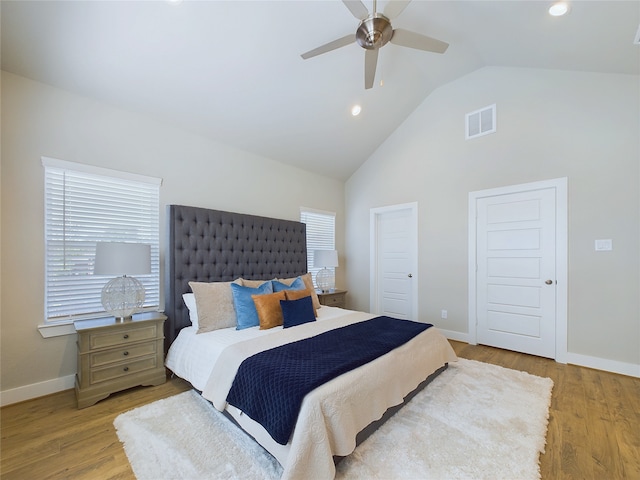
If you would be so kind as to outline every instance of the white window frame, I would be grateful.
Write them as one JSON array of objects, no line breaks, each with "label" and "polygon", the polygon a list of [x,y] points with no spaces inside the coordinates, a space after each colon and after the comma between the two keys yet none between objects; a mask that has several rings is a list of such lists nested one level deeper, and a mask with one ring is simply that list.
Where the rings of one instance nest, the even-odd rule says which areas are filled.
[{"label": "white window frame", "polygon": [[[307,266],[308,270],[312,275],[313,282],[316,287],[316,274],[321,268],[314,267],[314,250],[335,250],[335,221],[336,213],[332,212],[305,207],[300,207],[300,221],[307,225],[306,235],[307,251]],[[335,276],[335,268],[331,267],[327,270],[331,270]]]},{"label": "white window frame", "polygon": [[[149,244],[151,248],[151,274],[135,276],[144,284],[146,292],[144,310],[158,310],[160,297],[159,252],[159,190],[163,179],[129,173],[46,157],[41,157],[45,182],[45,281],[44,324],[38,328],[45,337],[68,333],[68,328],[57,331],[47,331],[47,327],[70,325],[76,320],[106,316],[100,300],[102,287],[109,281],[110,277],[94,276],[95,244],[99,241],[125,241]],[[73,259],[67,252],[66,244],[74,242],[74,254]],[[61,291],[73,292],[66,306]],[[74,231],[70,231],[70,212],[75,213]],[[71,258],[71,269],[67,266],[59,267]]]}]

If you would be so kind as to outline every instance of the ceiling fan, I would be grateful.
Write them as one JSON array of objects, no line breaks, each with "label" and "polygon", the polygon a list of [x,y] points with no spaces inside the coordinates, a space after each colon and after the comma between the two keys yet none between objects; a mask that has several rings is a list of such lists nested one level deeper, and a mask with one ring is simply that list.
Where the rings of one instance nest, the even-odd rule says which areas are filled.
[{"label": "ceiling fan", "polygon": [[376,0],[373,1],[373,14],[369,12],[361,0],[342,0],[345,5],[360,22],[355,34],[350,34],[302,54],[302,59],[308,59],[316,56],[348,45],[356,41],[365,51],[365,89],[373,88],[378,56],[378,50],[389,42],[402,46],[437,53],[444,53],[448,47],[448,43],[410,31],[401,29],[393,29],[391,25],[391,19],[396,18],[412,0],[390,0],[385,7],[384,14],[377,12]]}]

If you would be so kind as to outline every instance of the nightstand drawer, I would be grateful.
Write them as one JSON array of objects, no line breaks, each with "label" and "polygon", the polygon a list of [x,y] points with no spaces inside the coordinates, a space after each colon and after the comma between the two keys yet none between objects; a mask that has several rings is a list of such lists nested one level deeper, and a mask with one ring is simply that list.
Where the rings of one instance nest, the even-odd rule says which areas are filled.
[{"label": "nightstand drawer", "polygon": [[346,290],[332,290],[332,291],[321,293],[323,292],[317,292],[318,297],[320,304],[326,306],[335,307],[346,308],[346,301],[345,297],[347,292]]},{"label": "nightstand drawer", "polygon": [[344,296],[340,295],[327,295],[327,296],[324,301],[326,306],[342,306],[344,303]]},{"label": "nightstand drawer", "polygon": [[125,345],[129,343],[153,339],[157,338],[158,329],[154,323],[146,326],[138,328],[132,328],[112,329],[108,332],[93,332],[89,334],[89,350],[95,350],[103,348],[121,345]]},{"label": "nightstand drawer", "polygon": [[106,365],[110,363],[119,362],[127,360],[132,360],[141,357],[156,354],[156,342],[145,342],[147,343],[129,346],[123,346],[120,348],[107,350],[90,354],[89,362],[91,367],[98,367]]},{"label": "nightstand drawer", "polygon": [[90,374],[90,384],[94,384],[115,379],[121,377],[134,374],[142,371],[156,368],[157,364],[157,356],[152,356],[135,361],[124,363],[105,368],[92,370]]}]

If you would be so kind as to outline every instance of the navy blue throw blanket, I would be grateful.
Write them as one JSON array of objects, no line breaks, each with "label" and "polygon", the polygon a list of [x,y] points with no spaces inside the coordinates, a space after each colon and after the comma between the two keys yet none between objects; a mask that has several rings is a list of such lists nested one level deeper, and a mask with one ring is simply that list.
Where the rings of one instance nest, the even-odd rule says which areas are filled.
[{"label": "navy blue throw blanket", "polygon": [[336,329],[315,336],[258,353],[244,360],[240,366],[228,395],[227,402],[241,410],[264,427],[277,443],[284,445],[288,442],[296,422],[304,396],[317,387],[342,374],[371,361],[402,345],[433,325],[381,316],[376,318]]}]

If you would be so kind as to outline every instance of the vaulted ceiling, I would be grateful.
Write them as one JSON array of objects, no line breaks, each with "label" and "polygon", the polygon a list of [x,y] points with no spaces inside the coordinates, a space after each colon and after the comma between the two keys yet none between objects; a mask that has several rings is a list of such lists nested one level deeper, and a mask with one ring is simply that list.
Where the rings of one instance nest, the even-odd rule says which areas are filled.
[{"label": "vaulted ceiling", "polygon": [[[633,43],[640,23],[640,1],[572,1],[568,15],[554,18],[547,13],[551,1],[437,1],[413,0],[393,22],[393,26],[441,39],[451,45],[443,55],[387,44],[380,51],[374,88],[364,89],[364,50],[355,43],[305,61],[300,54],[355,31],[359,23],[342,1],[194,1],[1,1],[1,69],[130,110],[148,114],[226,144],[305,169],[346,180],[434,89],[484,66],[509,66],[640,75],[640,46]],[[354,103],[362,105],[362,113],[354,118],[350,111]],[[384,11],[387,1],[379,1],[377,11]],[[365,6],[372,12],[372,1],[364,1]]]}]

